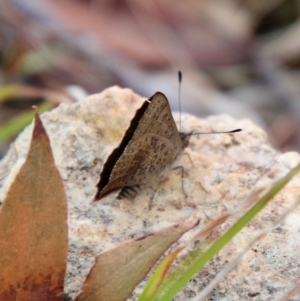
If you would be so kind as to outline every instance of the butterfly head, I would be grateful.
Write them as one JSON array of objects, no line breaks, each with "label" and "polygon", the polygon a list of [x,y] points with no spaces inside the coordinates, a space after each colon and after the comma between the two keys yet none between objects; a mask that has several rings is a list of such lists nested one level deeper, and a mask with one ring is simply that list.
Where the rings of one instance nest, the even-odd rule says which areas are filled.
[{"label": "butterfly head", "polygon": [[191,136],[193,132],[193,131],[189,133],[186,133],[180,132],[180,135],[182,143],[182,148],[184,149],[189,145],[189,141]]}]

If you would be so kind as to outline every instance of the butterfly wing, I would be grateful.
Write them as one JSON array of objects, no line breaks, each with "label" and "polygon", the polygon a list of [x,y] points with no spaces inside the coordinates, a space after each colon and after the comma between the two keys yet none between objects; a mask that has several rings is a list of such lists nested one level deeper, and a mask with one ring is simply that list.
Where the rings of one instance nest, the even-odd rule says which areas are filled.
[{"label": "butterfly wing", "polygon": [[[171,112],[168,101],[164,94],[157,92],[137,111],[119,146],[114,150],[107,160],[101,173],[99,183],[97,184],[98,190],[94,200],[99,200],[104,196],[115,190],[125,187],[138,187],[146,183],[153,175],[159,175],[168,165],[172,164],[175,159],[182,150],[182,141]],[[115,153],[120,153],[119,157],[115,160]]]},{"label": "butterfly wing", "polygon": [[168,100],[164,94],[160,92],[156,92],[149,100],[150,103],[147,109],[141,118],[132,138],[131,141],[132,142],[147,134],[154,134],[169,140],[179,154],[182,150],[182,141],[175,122],[170,108]]},{"label": "butterfly wing", "polygon": [[166,139],[156,135],[147,134],[135,141],[130,143],[130,148],[129,145],[116,163],[111,173],[109,182],[98,195],[99,199],[111,192],[124,187],[131,188],[132,192],[129,196],[134,197],[137,192],[136,190],[148,184],[148,183],[153,177],[158,175],[168,166],[174,161],[177,155],[174,151],[173,145]]}]

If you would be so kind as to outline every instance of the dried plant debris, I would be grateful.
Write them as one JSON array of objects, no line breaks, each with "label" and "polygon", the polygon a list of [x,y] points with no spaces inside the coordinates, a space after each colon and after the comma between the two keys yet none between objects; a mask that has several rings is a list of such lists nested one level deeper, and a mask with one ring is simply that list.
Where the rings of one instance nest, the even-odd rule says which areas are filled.
[{"label": "dried plant debris", "polygon": [[49,139],[37,112],[30,147],[25,161],[12,182],[6,195],[0,211],[0,248],[1,252],[0,261],[0,300],[13,301],[37,300],[44,301],[62,301],[68,249],[67,206],[67,202],[63,183],[59,173],[55,166]]},{"label": "dried plant debris", "polygon": [[144,237],[121,244],[114,248],[107,251],[96,257],[96,262],[88,276],[81,293],[75,301],[91,301],[95,300],[110,301],[121,301],[126,299],[137,285],[144,279],[146,275],[163,253],[186,232],[198,225],[199,220],[195,222],[188,222],[175,225],[164,229],[158,232],[150,234]]},{"label": "dried plant debris", "polygon": [[[126,241],[146,235],[189,219],[201,218],[201,222],[194,231],[202,230],[210,221],[224,212],[234,213],[214,235],[218,236],[233,223],[239,212],[243,212],[250,205],[244,201],[256,191],[267,190],[274,182],[282,177],[300,161],[299,153],[294,152],[280,154],[267,143],[267,134],[248,120],[237,120],[227,115],[214,116],[206,119],[200,119],[186,114],[182,115],[182,132],[191,132],[222,131],[242,127],[243,132],[235,134],[191,136],[189,145],[169,169],[158,179],[159,185],[142,190],[134,199],[116,200],[117,191],[104,197],[98,202],[93,202],[97,182],[104,163],[112,151],[118,146],[136,111],[146,99],[134,94],[131,90],[113,87],[73,105],[62,105],[48,113],[44,113],[42,118],[51,142],[55,162],[63,179],[68,199],[70,246],[65,287],[65,292],[74,299],[79,293],[98,255],[113,248]],[[299,261],[299,212],[295,209],[284,222],[251,250],[233,273],[232,271],[212,293],[220,299],[225,289],[230,300],[243,300],[249,295],[259,292],[258,300],[267,300],[270,296],[270,285],[275,288],[271,291],[272,298],[276,298],[279,291],[286,292],[299,275],[295,264]],[[249,241],[283,212],[295,199],[300,188],[299,175],[289,184],[260,215],[221,252],[186,288],[191,294],[180,293],[174,300],[188,300],[215,275],[237,250],[243,249]],[[0,199],[4,198],[28,152],[28,143],[32,128],[28,127],[18,138],[7,155],[0,164]],[[135,299],[143,283],[132,294]],[[151,211],[149,210],[148,201],[153,198]],[[286,258],[286,248],[289,244],[289,256]],[[174,120],[178,122],[178,116],[174,114]],[[251,281],[251,287],[243,280]],[[174,168],[182,165],[184,170]],[[184,237],[179,242],[184,242],[188,238]]]}]

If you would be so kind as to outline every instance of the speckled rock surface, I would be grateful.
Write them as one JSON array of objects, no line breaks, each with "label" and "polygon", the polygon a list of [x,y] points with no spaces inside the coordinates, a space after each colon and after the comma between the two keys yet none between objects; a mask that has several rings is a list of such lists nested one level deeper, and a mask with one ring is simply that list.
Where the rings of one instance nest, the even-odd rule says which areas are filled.
[{"label": "speckled rock surface", "polygon": [[[266,134],[249,120],[235,120],[226,115],[216,116],[201,120],[189,115],[182,115],[182,131],[189,132],[224,131],[242,127],[243,132],[232,135],[200,135],[191,137],[189,146],[172,167],[184,166],[183,185],[188,198],[185,198],[181,186],[181,170],[171,168],[161,176],[160,183],[154,196],[152,210],[148,209],[149,201],[154,194],[151,187],[143,191],[133,200],[116,201],[114,193],[97,202],[92,202],[102,166],[109,154],[118,144],[136,111],[141,105],[144,99],[127,89],[114,87],[104,91],[100,94],[90,96],[78,104],[68,105],[64,104],[52,111],[41,116],[50,139],[56,164],[63,178],[68,199],[69,217],[70,248],[65,291],[73,298],[77,295],[96,255],[131,238],[140,237],[148,233],[187,219],[202,218],[200,225],[193,231],[198,231],[211,219],[216,217],[226,210],[235,210],[253,192],[262,188],[268,189],[274,182],[282,177],[300,161],[299,154],[294,152],[280,154],[268,145]],[[289,290],[300,275],[298,264],[300,260],[300,211],[296,208],[288,217],[262,240],[255,244],[235,269],[226,276],[210,295],[209,300],[273,300]],[[191,300],[239,250],[246,246],[249,241],[267,227],[300,196],[300,179],[298,175],[277,198],[204,269],[175,300]],[[9,186],[26,157],[32,130],[30,125],[17,139],[6,156],[0,163],[0,200],[3,200]],[[220,232],[225,231],[234,221],[233,217],[220,227]],[[141,292],[139,287],[134,293]],[[185,239],[192,235],[187,233]]]}]

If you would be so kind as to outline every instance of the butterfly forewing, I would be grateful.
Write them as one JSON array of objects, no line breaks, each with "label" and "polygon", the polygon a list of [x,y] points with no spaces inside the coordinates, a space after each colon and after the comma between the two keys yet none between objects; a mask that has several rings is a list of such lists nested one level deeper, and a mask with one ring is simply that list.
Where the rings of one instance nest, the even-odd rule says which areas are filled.
[{"label": "butterfly forewing", "polygon": [[172,145],[176,148],[176,151],[181,152],[182,150],[182,142],[176,124],[172,115],[168,100],[165,95],[157,91],[149,100],[150,104],[144,114],[141,118],[138,126],[133,136],[131,141],[138,139],[142,136],[146,134],[155,134],[161,137],[164,137],[169,140]]}]

